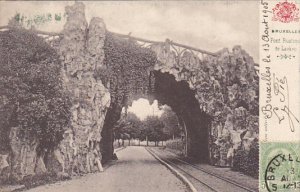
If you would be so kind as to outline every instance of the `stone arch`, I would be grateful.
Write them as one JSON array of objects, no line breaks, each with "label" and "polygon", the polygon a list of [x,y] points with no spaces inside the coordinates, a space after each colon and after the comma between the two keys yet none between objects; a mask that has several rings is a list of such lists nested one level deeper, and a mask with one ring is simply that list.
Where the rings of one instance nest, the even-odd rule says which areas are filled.
[{"label": "stone arch", "polygon": [[[217,53],[210,53],[202,50],[180,45],[168,40],[164,42],[157,42],[145,41],[147,46],[156,54],[157,61],[153,67],[153,76],[149,78],[161,79],[156,82],[156,91],[153,95],[162,103],[168,104],[183,120],[188,132],[188,154],[204,162],[211,162],[216,165],[225,166],[231,166],[228,162],[229,153],[231,149],[236,149],[243,144],[243,139],[251,142],[257,140],[258,136],[258,77],[253,59],[239,46],[234,47],[231,51],[224,49]],[[57,172],[88,172],[96,167],[91,163],[102,156],[108,159],[112,152],[111,131],[111,124],[106,122],[111,119],[116,120],[121,112],[120,106],[115,106],[111,101],[112,93],[106,83],[99,78],[98,71],[103,72],[105,68],[103,60],[105,56],[104,43],[108,32],[102,19],[94,17],[89,24],[86,20],[83,3],[76,2],[73,6],[66,7],[67,21],[61,34],[54,38],[47,38],[48,43],[57,50],[61,57],[63,68],[62,73],[65,89],[70,92],[72,106],[71,110],[72,114],[70,126],[66,128],[63,139],[49,158],[59,166],[45,165],[52,168]],[[105,147],[98,149],[89,143],[104,143],[109,147],[105,155]],[[118,38],[135,39],[132,37],[110,33]],[[144,40],[136,39],[137,43]],[[173,86],[168,87],[167,81]],[[170,94],[172,90],[178,93]],[[172,97],[177,94],[177,98]],[[34,148],[32,153],[36,153]]]},{"label": "stone arch", "polygon": [[[214,165],[225,166],[232,166],[232,160],[235,151],[240,150],[244,141],[249,139],[254,142],[257,142],[258,130],[258,82],[259,80],[255,66],[257,66],[250,55],[239,46],[235,46],[231,53],[227,48],[213,54],[202,50],[192,49],[187,46],[180,47],[176,44],[168,40],[163,43],[156,43],[152,44],[151,49],[156,53],[158,60],[154,68],[155,70],[172,75],[177,82],[185,82],[193,93],[196,100],[194,104],[203,115],[200,117],[207,117],[199,121],[204,123],[208,128],[206,137],[208,148],[208,153],[204,153],[207,157],[207,161]],[[250,137],[243,137],[246,132]]]},{"label": "stone arch", "polygon": [[200,110],[198,102],[195,97],[195,92],[189,88],[188,82],[184,81],[176,81],[174,76],[168,73],[163,73],[160,71],[153,71],[156,79],[155,88],[155,97],[161,104],[165,104],[171,107],[172,109],[181,120],[185,127],[186,131],[186,141],[187,143],[186,154],[188,157],[198,161],[204,162],[208,162],[209,150],[208,141],[211,117],[207,114]]},{"label": "stone arch", "polygon": [[[204,161],[219,165],[228,165],[227,160],[229,149],[236,148],[241,144],[241,133],[247,131],[250,138],[257,138],[258,128],[258,79],[253,59],[239,46],[234,47],[231,53],[227,48],[216,53],[212,53],[180,45],[167,40],[166,42],[156,42],[146,41],[146,46],[156,53],[157,61],[153,68],[154,74],[159,78],[170,78],[189,89],[184,93],[191,93],[188,98],[192,108],[184,113],[177,111],[183,118],[188,130],[207,130],[200,135],[189,134],[196,138],[189,138],[191,144],[197,146],[203,141],[200,153],[198,147],[189,147],[189,153],[199,157],[198,153],[209,158]],[[103,70],[104,66],[103,60],[105,56],[104,43],[107,33],[104,22],[98,18],[93,18],[88,26],[84,16],[84,4],[78,3],[68,8],[69,16],[63,32],[64,36],[60,43],[59,50],[64,59],[66,86],[74,94],[74,98],[83,98],[91,104],[87,114],[102,114],[90,121],[97,129],[92,128],[89,138],[93,138],[107,144],[108,152],[113,150],[110,142],[111,134],[109,130],[110,124],[105,123],[107,119],[117,119],[121,111],[120,107],[116,108],[110,102],[110,91],[97,76],[97,71]],[[90,129],[80,124],[77,117],[82,114],[78,108],[78,103],[74,104],[73,130]],[[136,39],[132,37],[111,33],[111,35],[139,43],[140,39]],[[190,113],[198,114],[199,118],[191,118]],[[103,152],[104,159],[107,152]],[[92,103],[97,101],[99,104]]]},{"label": "stone arch", "polygon": [[[112,124],[106,122],[110,119],[117,120],[121,111],[120,107],[115,106],[110,100],[112,96],[108,87],[98,76],[98,72],[105,70],[104,61],[105,54],[104,44],[107,34],[120,38],[146,46],[156,54],[157,61],[153,67],[153,73],[148,74],[149,81],[153,78],[169,79],[169,82],[174,82],[175,86],[185,87],[183,93],[188,95],[188,102],[184,105],[192,107],[184,112],[176,108],[175,103],[171,107],[183,118],[188,130],[204,131],[200,134],[190,134],[188,154],[194,155],[197,159],[202,153],[206,158],[200,160],[223,166],[230,166],[228,160],[229,152],[242,145],[242,135],[246,135],[252,141],[258,138],[258,77],[254,62],[251,56],[239,46],[235,46],[231,51],[224,49],[216,53],[209,52],[175,43],[169,40],[165,42],[154,42],[124,35],[120,35],[107,31],[103,19],[93,18],[89,25],[85,19],[83,3],[76,3],[66,9],[68,19],[63,32],[63,37],[59,44],[58,49],[64,61],[64,74],[66,81],[66,86],[74,96],[74,110],[72,120],[73,124],[70,129],[74,132],[88,132],[86,139],[92,138],[103,143],[102,149],[103,159],[109,159],[112,152],[111,129]],[[80,138],[76,139],[78,134],[74,134],[74,147],[78,152],[83,151],[80,146],[85,146],[85,139]],[[160,90],[154,94],[163,104],[171,101],[171,95],[159,95]],[[82,106],[89,106],[82,115],[82,110],[77,110]],[[89,119],[89,121],[82,121],[83,116]],[[105,155],[106,147],[109,155]],[[86,123],[93,125],[86,127]],[[85,102],[89,105],[81,105]]]},{"label": "stone arch", "polygon": [[[152,100],[156,99],[159,103],[163,105],[165,104],[171,107],[176,114],[182,121],[185,126],[187,133],[187,148],[186,155],[194,160],[209,163],[209,146],[208,142],[211,118],[208,114],[200,110],[198,102],[195,97],[195,91],[191,90],[187,82],[185,81],[176,81],[174,76],[168,73],[163,73],[160,71],[154,70],[152,73],[155,79],[154,92],[149,95],[144,95],[140,97],[149,98],[150,96]],[[103,163],[111,159],[113,152],[113,124],[119,120],[122,109],[122,107],[116,105],[112,105],[108,110],[104,123],[102,133],[102,147]]]}]

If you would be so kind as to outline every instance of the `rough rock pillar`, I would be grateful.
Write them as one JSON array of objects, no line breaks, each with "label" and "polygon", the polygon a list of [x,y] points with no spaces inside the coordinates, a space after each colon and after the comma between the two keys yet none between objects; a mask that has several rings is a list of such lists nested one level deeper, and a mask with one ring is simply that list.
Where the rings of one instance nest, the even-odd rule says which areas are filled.
[{"label": "rough rock pillar", "polygon": [[102,19],[98,18],[93,18],[88,26],[84,11],[85,7],[83,3],[76,2],[73,6],[66,7],[67,21],[64,27],[62,41],[60,42],[59,51],[64,64],[64,71],[63,69],[65,87],[70,93],[72,101],[72,117],[70,126],[64,135],[64,139],[61,143],[59,149],[54,154],[61,167],[59,171],[67,171],[71,173],[88,172],[98,170],[94,163],[101,159],[101,155],[99,145],[101,138],[101,133],[107,109],[110,103],[110,95],[108,91],[104,86],[100,80],[95,77],[96,72],[103,65],[104,53],[103,49],[105,37],[105,25]]}]

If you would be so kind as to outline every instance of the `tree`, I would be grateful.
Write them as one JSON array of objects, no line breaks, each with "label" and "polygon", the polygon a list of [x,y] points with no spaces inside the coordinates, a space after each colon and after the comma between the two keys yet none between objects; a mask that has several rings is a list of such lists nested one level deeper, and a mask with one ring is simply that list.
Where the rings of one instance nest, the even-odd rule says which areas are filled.
[{"label": "tree", "polygon": [[133,113],[129,112],[127,115],[123,114],[118,122],[114,128],[115,138],[118,139],[128,139],[129,141],[129,146],[130,144],[130,140],[133,139],[139,139],[141,131],[141,125],[142,127],[141,120]]},{"label": "tree", "polygon": [[177,116],[172,110],[169,106],[164,106],[163,111],[163,112],[160,118],[163,123],[164,123],[164,132],[169,136],[174,138],[176,137],[180,137],[181,130],[180,129],[178,120]]},{"label": "tree", "polygon": [[179,130],[177,118],[174,112],[168,107],[166,107],[165,111],[162,117],[154,116],[147,116],[145,120],[141,121],[134,113],[129,112],[127,115],[123,114],[117,124],[114,128],[115,139],[128,139],[130,145],[130,139],[135,138],[133,139],[138,139],[142,141],[146,140],[155,142],[156,147],[159,141],[164,141],[171,138],[175,133],[176,135],[180,134],[180,130]]},{"label": "tree", "polygon": [[148,116],[143,122],[143,135],[145,135],[148,139],[149,141],[153,141],[155,142],[155,146],[157,146],[159,141],[167,140],[166,139],[166,133],[163,131],[164,125],[163,123],[158,116]]},{"label": "tree", "polygon": [[0,127],[0,132],[9,132],[10,127],[20,127],[19,137],[27,139],[37,139],[40,148],[52,148],[57,145],[62,138],[64,128],[68,125],[70,118],[70,103],[68,95],[64,89],[62,82],[61,69],[62,65],[59,59],[59,56],[54,49],[49,46],[43,39],[32,33],[23,29],[12,29],[8,31],[0,32],[0,61],[1,65],[0,70],[0,104],[2,110],[7,109],[6,112],[10,115],[7,119],[8,123],[6,127]]}]

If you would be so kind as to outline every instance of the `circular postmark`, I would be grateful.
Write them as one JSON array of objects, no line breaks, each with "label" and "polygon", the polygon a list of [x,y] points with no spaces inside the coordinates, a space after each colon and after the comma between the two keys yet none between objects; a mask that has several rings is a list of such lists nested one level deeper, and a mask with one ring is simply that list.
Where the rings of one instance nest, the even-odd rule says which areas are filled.
[{"label": "circular postmark", "polygon": [[[264,180],[265,188],[269,192],[273,192],[277,191],[281,192],[300,191],[300,159],[298,146],[288,145],[284,145],[280,145],[276,147],[271,147],[264,152],[262,158],[266,160],[264,165],[265,169],[263,178]],[[298,145],[300,144],[295,144]]]}]

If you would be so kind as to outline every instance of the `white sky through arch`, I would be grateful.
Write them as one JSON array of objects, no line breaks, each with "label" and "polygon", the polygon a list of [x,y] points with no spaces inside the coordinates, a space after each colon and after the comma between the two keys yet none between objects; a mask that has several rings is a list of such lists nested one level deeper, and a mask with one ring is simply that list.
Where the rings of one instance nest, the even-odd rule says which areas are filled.
[{"label": "white sky through arch", "polygon": [[161,115],[163,112],[163,110],[158,108],[158,104],[157,100],[154,100],[153,104],[151,106],[148,100],[142,98],[135,101],[133,101],[132,105],[128,107],[128,112],[131,112],[135,114],[142,120],[143,120],[148,116],[153,116],[151,115],[157,116],[161,116]]}]

